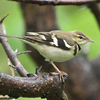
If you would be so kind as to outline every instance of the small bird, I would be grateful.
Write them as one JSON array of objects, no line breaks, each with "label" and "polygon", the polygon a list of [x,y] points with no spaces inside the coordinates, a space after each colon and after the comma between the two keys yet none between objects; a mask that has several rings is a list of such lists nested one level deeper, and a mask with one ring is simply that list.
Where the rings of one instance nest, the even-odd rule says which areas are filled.
[{"label": "small bird", "polygon": [[71,59],[72,58],[81,50],[81,46],[89,42],[94,42],[94,41],[90,39],[82,32],[76,30],[74,31],[65,31],[53,30],[55,31],[45,32],[27,32],[26,36],[22,37],[19,37],[7,35],[0,35],[1,36],[16,38],[21,40],[27,43],[33,47],[44,57],[46,61],[49,61],[60,75],[63,79],[63,77],[60,70],[59,70],[53,62],[64,62]]}]

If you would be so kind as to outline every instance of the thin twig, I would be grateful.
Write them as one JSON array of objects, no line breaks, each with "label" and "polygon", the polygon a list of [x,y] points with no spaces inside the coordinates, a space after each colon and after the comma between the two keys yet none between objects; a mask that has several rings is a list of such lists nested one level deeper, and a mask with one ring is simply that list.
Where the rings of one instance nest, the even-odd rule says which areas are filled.
[{"label": "thin twig", "polygon": [[32,51],[28,50],[26,51],[22,51],[24,52],[17,53],[17,55],[29,53]]},{"label": "thin twig", "polygon": [[[8,57],[14,66],[16,66],[16,69],[20,76],[25,77],[27,77],[28,72],[27,72],[21,64],[17,57],[17,56],[16,52],[13,51],[6,38],[7,37],[0,37],[0,41]],[[1,25],[3,21],[7,16],[7,15],[1,19],[0,20],[0,33],[1,35],[4,34],[3,30],[2,25]]]},{"label": "thin twig", "polygon": [[8,14],[1,19],[0,20],[0,24],[2,24],[4,19],[10,14]]},{"label": "thin twig", "polygon": [[9,58],[7,58],[8,65],[10,69],[12,76],[15,76],[14,70],[11,66],[10,68],[11,63]]}]

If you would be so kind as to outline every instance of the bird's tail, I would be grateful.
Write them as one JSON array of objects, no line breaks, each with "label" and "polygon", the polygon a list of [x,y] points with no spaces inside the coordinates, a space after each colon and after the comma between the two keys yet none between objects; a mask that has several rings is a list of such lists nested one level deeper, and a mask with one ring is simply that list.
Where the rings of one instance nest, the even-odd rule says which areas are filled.
[{"label": "bird's tail", "polygon": [[20,37],[14,36],[3,34],[4,35],[0,35],[0,37],[6,37],[15,38],[20,40],[24,42],[33,46],[34,44],[34,38],[32,42],[31,42],[30,38],[26,37],[28,36]]},{"label": "bird's tail", "polygon": [[13,36],[4,34],[0,34],[0,37],[7,37],[14,38],[22,40],[25,40],[21,37]]}]

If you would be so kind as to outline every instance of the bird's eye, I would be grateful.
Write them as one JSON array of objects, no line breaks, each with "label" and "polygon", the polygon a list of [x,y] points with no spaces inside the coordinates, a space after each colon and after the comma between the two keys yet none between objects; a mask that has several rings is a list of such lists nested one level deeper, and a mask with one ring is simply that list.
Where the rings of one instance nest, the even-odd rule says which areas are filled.
[{"label": "bird's eye", "polygon": [[83,37],[81,36],[78,37],[81,39],[83,39]]}]

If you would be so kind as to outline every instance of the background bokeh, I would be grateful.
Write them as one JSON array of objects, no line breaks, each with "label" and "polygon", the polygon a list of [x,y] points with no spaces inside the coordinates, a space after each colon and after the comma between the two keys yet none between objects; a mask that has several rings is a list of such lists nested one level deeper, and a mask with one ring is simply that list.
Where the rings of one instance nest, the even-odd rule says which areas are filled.
[{"label": "background bokeh", "polygon": [[[88,45],[89,49],[89,53],[88,55],[89,59],[93,59],[98,56],[100,52],[98,46],[99,48],[100,40],[100,36],[99,29],[98,25],[94,16],[89,9],[85,6],[57,6],[55,7],[56,11],[56,15],[58,26],[60,30],[68,31],[77,30],[84,32],[87,35],[96,42],[93,44]],[[4,17],[5,15],[9,14],[9,16],[5,19],[3,24],[5,29],[6,29],[6,34],[17,36],[24,36],[25,28],[24,20],[22,11],[21,10],[20,5],[19,3],[5,0],[0,0],[0,18]],[[19,55],[18,58],[19,59],[21,63],[29,73],[34,73],[37,66],[36,64],[31,58],[28,54],[21,54],[23,55]],[[7,74],[11,74],[11,73],[7,64],[7,57],[3,48],[2,47],[1,43],[0,46],[0,71],[5,73]],[[24,43],[16,39],[14,39],[8,38],[9,43],[14,51],[17,47],[19,51],[19,52],[26,51]],[[32,100],[27,98],[20,98],[17,100]],[[33,100],[40,100],[40,98],[34,99],[32,97],[32,99]]]}]

